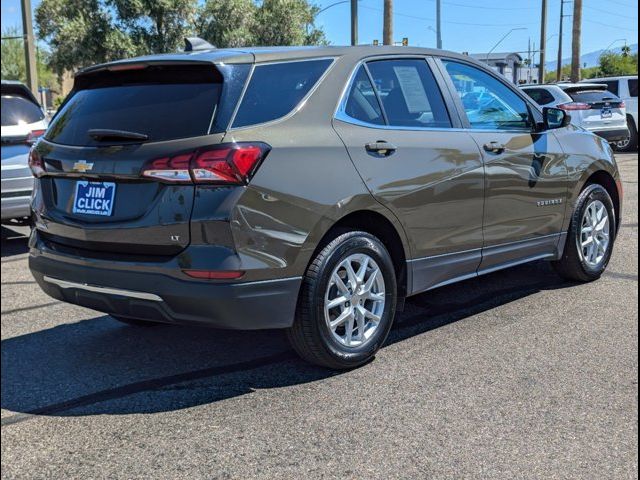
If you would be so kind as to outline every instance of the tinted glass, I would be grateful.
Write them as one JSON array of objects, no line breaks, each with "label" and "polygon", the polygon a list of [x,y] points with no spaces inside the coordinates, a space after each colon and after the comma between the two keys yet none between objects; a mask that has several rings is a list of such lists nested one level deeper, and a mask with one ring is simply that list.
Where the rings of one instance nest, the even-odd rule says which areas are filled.
[{"label": "tinted glass", "polygon": [[553,96],[550,92],[545,89],[524,89],[524,92],[532,98],[537,104],[542,105],[547,105],[551,103],[555,100]]},{"label": "tinted glass", "polygon": [[619,84],[618,80],[613,80],[611,81],[598,81],[594,83],[597,83],[607,85],[607,90],[612,93],[616,95],[619,95]]},{"label": "tinted glass", "polygon": [[6,95],[1,95],[1,126],[11,126],[34,123],[43,119],[44,115],[41,109],[31,101],[20,96]]},{"label": "tinted glass", "polygon": [[631,98],[632,97],[638,97],[638,79],[629,79],[628,81],[628,85]]},{"label": "tinted glass", "polygon": [[470,125],[474,129],[506,130],[521,129],[530,130],[528,104],[510,88],[502,82],[488,73],[469,65],[448,61],[444,61],[447,70],[460,97]]},{"label": "tinted glass", "polygon": [[357,74],[354,79],[345,107],[345,113],[350,117],[361,121],[367,123],[382,125],[385,123],[379,103],[370,80],[364,68],[360,67]]},{"label": "tinted glass", "polygon": [[607,91],[595,91],[586,91],[572,92],[568,93],[575,102],[590,103],[596,103],[604,101],[616,101],[620,99],[617,96],[611,92]]},{"label": "tinted glass", "polygon": [[257,66],[254,71],[233,124],[233,127],[239,127],[267,122],[285,116],[293,110],[310,91],[333,61],[329,59],[318,60],[295,62],[286,62]]},{"label": "tinted glass", "polygon": [[407,60],[389,60],[370,62],[368,67],[381,99],[389,125],[404,127],[451,127],[449,116],[441,93],[426,61],[409,59]]},{"label": "tinted glass", "polygon": [[77,78],[74,86],[76,90],[55,117],[46,135],[53,142],[70,145],[103,145],[87,135],[89,129],[116,129],[146,134],[152,142],[207,135],[222,87],[222,76],[211,67],[193,66],[174,67],[151,67],[140,70],[129,70],[112,72],[102,71]]}]

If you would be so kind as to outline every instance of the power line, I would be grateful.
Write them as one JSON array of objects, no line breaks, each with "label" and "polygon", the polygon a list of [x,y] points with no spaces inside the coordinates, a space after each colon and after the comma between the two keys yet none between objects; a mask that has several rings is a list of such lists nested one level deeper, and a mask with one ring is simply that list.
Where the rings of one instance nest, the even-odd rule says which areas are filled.
[{"label": "power line", "polygon": [[623,30],[634,32],[636,32],[639,30],[635,29],[622,27],[618,25],[614,25],[608,24],[601,22],[596,21],[587,19],[583,19],[583,21],[584,21],[602,26]]},{"label": "power line", "polygon": [[625,15],[616,13],[614,13],[601,9],[598,8],[585,5],[585,8],[598,12],[618,17],[627,19],[632,18],[638,18],[636,17],[630,17],[629,15]]},{"label": "power line", "polygon": [[[469,23],[466,22],[442,21],[442,23],[452,24],[465,26],[488,27],[495,27],[516,26],[537,25],[536,21],[532,23],[508,24],[503,23],[497,24]],[[435,18],[423,17],[417,16],[394,11],[394,15],[407,18],[424,21],[435,21]],[[361,8],[380,12],[383,10],[375,7],[365,6],[361,6]]]},{"label": "power line", "polygon": [[495,7],[483,6],[464,4],[452,2],[443,2],[444,5],[455,6],[464,8],[468,8],[486,10],[514,11],[531,10],[536,10],[536,7]]}]

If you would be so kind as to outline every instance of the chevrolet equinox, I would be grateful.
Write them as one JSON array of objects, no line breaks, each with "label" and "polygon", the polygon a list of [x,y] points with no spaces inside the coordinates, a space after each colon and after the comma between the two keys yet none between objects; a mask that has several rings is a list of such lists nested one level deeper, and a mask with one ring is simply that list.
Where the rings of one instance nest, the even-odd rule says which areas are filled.
[{"label": "chevrolet equinox", "polygon": [[127,324],[175,323],[238,329],[285,328],[294,349],[306,360],[335,369],[353,368],[371,359],[383,344],[405,297],[526,262],[548,259],[563,277],[585,283],[599,278],[609,262],[620,219],[623,190],[612,150],[605,140],[571,124],[567,111],[539,107],[502,77],[464,54],[410,47],[312,47],[217,49],[204,45],[181,53],[140,57],[90,67],[76,74],[73,88],[45,133],[30,151],[30,166],[37,180],[32,203],[34,226],[30,240],[29,266],[40,287],[51,297],[104,312]]}]

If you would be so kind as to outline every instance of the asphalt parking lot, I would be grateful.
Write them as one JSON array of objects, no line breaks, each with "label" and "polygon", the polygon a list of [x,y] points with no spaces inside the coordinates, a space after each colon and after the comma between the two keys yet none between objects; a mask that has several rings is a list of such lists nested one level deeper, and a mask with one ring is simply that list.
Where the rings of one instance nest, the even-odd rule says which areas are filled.
[{"label": "asphalt parking lot", "polygon": [[334,373],[304,364],[290,350],[281,331],[237,332],[166,326],[147,328],[127,327],[100,313],[54,301],[39,290],[27,269],[25,229],[2,229],[2,478],[563,478],[616,479],[637,478],[638,386],[638,155],[618,155],[625,191],[624,220],[609,270],[599,282],[581,285],[561,281],[546,263],[536,263],[443,288],[409,299],[386,345],[374,362],[352,372]]}]

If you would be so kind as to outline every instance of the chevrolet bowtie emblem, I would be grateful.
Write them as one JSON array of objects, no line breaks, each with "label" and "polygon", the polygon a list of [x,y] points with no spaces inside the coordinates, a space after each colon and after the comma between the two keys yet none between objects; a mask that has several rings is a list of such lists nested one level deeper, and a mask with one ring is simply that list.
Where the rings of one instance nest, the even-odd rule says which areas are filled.
[{"label": "chevrolet bowtie emblem", "polygon": [[74,163],[72,169],[73,171],[78,172],[84,173],[91,170],[92,169],[94,164],[92,163],[88,163],[84,160],[81,160]]}]

